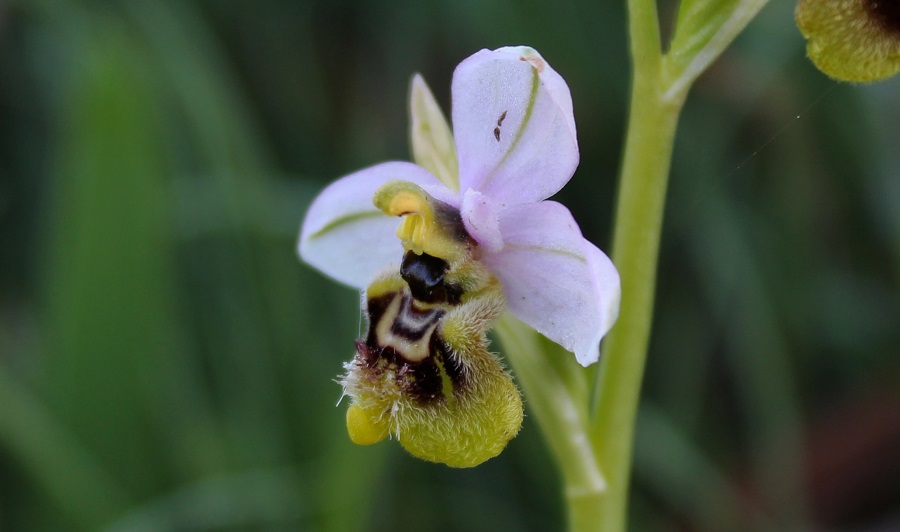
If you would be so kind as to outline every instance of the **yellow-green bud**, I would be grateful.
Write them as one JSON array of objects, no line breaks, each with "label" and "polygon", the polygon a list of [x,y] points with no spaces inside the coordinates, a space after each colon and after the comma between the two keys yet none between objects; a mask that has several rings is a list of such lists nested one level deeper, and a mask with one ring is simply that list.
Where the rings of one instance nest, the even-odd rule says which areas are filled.
[{"label": "yellow-green bud", "polygon": [[807,54],[816,66],[827,75],[840,80],[855,82],[872,82],[882,80],[900,72],[900,3],[896,0],[800,0],[795,13],[797,25],[807,41]]}]

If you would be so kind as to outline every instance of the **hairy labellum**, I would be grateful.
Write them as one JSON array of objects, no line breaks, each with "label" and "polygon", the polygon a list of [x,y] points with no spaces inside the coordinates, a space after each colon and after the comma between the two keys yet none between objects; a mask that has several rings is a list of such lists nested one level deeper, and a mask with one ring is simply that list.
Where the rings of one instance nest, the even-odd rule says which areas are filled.
[{"label": "hairy labellum", "polygon": [[523,416],[521,398],[511,378],[495,355],[489,352],[485,333],[505,304],[499,283],[493,277],[469,273],[457,284],[448,264],[440,259],[425,255],[406,254],[401,275],[391,272],[376,279],[366,291],[367,334],[357,342],[357,355],[346,366],[347,372],[341,381],[352,402],[347,415],[348,430],[353,441],[362,444],[374,443],[392,434],[414,456],[456,467],[471,467],[497,455],[518,432]]}]

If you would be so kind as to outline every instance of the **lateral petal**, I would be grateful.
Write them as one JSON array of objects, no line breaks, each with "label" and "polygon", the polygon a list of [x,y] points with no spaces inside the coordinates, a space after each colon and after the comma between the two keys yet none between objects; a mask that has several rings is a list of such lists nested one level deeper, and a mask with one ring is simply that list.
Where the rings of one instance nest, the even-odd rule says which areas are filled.
[{"label": "lateral petal", "polygon": [[599,359],[599,343],[617,319],[620,291],[618,272],[605,254],[583,237],[577,224],[566,207],[556,202],[545,201],[537,203],[513,207],[501,213],[500,228],[505,243],[501,252],[484,256],[483,261],[502,282],[510,311],[516,316],[556,343],[575,353],[578,362],[587,367]]},{"label": "lateral petal", "polygon": [[386,215],[374,206],[372,199],[376,190],[384,184],[393,180],[410,181],[439,196],[451,194],[436,178],[423,168],[407,162],[387,162],[364,169],[341,178],[324,189],[312,203],[303,222],[297,251],[303,260],[323,273],[342,283],[358,288],[365,288],[375,274],[390,265],[399,265],[404,252],[401,242],[395,234],[401,220]]}]

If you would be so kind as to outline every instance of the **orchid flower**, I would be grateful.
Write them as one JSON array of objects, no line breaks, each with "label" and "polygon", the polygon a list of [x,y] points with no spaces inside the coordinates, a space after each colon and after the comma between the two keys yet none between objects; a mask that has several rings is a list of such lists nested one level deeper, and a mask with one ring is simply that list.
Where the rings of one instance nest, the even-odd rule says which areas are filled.
[{"label": "orchid flower", "polygon": [[[397,270],[411,240],[397,239],[397,220],[385,214],[408,215],[410,211],[392,211],[373,205],[373,197],[385,186],[398,181],[414,185],[425,194],[425,199],[456,211],[474,245],[476,259],[500,280],[510,313],[575,354],[584,367],[599,360],[599,342],[617,318],[619,298],[619,276],[609,258],[583,236],[567,207],[548,199],[571,179],[579,160],[571,96],[565,82],[535,50],[522,46],[479,51],[458,65],[452,79],[452,143],[439,110],[421,78],[415,77],[412,91],[413,149],[417,159],[429,168],[406,162],[385,162],[345,176],[325,189],[310,206],[302,227],[298,251],[303,259],[337,281],[364,289],[384,268]],[[424,119],[426,128],[415,129]],[[438,222],[427,218],[425,225]]]}]

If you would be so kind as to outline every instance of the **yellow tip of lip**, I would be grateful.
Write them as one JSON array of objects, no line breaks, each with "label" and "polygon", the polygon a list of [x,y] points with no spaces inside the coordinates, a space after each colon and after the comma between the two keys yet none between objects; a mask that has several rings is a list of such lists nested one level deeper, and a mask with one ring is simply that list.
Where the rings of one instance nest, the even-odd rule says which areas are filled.
[{"label": "yellow tip of lip", "polygon": [[346,416],[346,421],[348,433],[352,442],[358,445],[371,445],[379,442],[383,440],[388,436],[389,430],[389,426],[385,421],[372,419],[360,406],[353,404],[348,408]]}]

